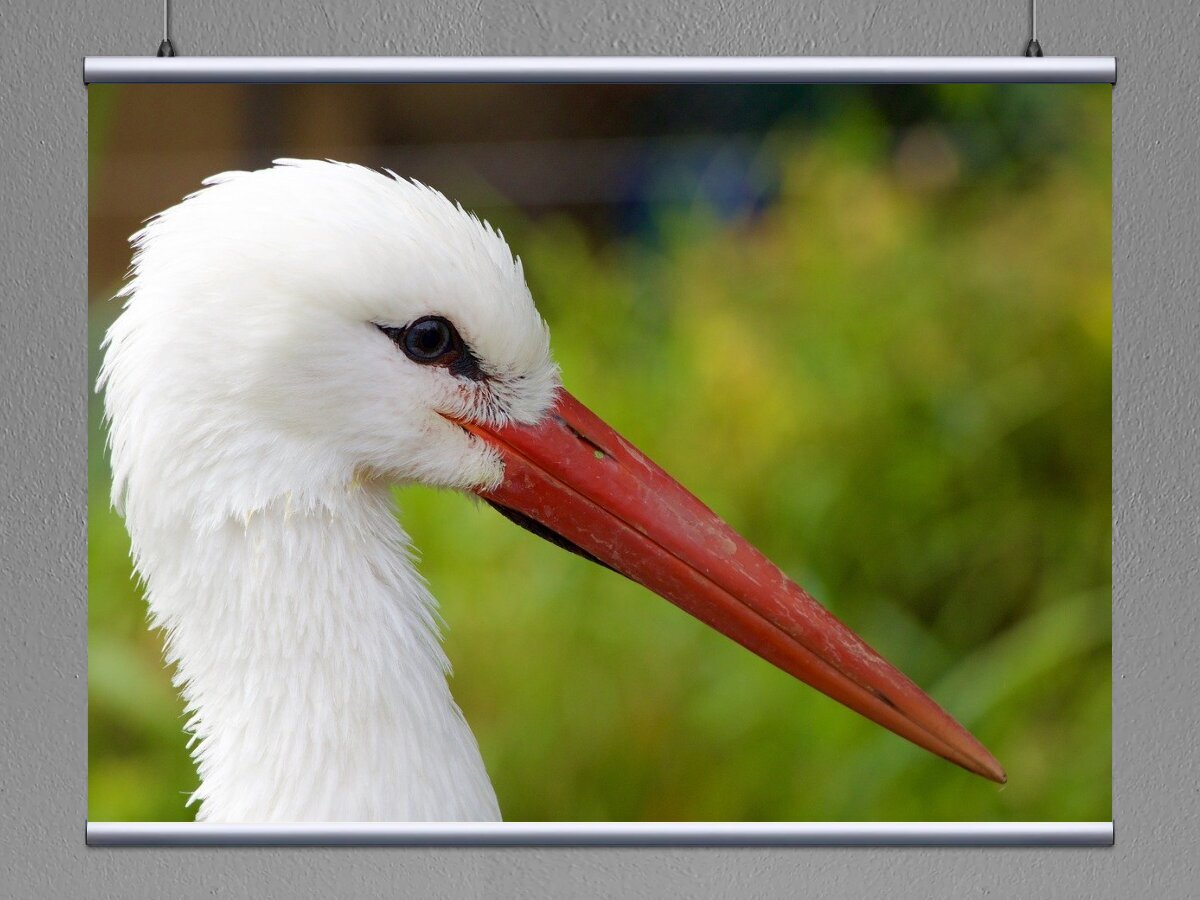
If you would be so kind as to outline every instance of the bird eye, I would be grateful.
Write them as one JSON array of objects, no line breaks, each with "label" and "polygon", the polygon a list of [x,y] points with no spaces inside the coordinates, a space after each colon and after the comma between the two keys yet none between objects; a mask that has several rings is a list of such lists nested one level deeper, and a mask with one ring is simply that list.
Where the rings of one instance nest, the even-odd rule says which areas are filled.
[{"label": "bird eye", "polygon": [[376,327],[391,339],[396,346],[411,360],[423,365],[445,366],[454,375],[478,381],[486,380],[487,376],[474,354],[462,339],[453,325],[445,318],[438,316],[425,316],[403,327],[388,326],[376,323]]},{"label": "bird eye", "polygon": [[440,362],[446,354],[455,351],[458,336],[452,325],[442,317],[431,316],[416,320],[405,329],[400,347],[409,358],[418,363],[428,364]]}]

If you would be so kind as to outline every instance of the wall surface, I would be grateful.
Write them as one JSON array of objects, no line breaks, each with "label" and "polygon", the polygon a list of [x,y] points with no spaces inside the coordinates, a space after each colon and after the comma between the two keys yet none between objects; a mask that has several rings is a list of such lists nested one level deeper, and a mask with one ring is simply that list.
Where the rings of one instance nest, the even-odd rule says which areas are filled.
[{"label": "wall surface", "polygon": [[[1102,850],[619,849],[364,849],[114,850],[85,848],[85,435],[86,93],[80,78],[82,56],[150,53],[158,44],[158,0],[9,0],[0,11],[0,211],[0,288],[6,298],[0,333],[0,440],[3,444],[0,532],[0,709],[0,881],[19,897],[243,896],[730,896],[1188,896],[1200,879],[1197,833],[1197,641],[1200,373],[1196,352],[1200,337],[1200,103],[1193,68],[1200,39],[1200,7],[1191,0],[1042,0],[1038,35],[1049,54],[1116,54],[1120,79],[1114,95],[1114,254],[1113,519],[1116,847]],[[872,0],[597,0],[591,3],[544,0],[416,0],[401,4],[364,0],[189,0],[177,4],[173,31],[184,54],[632,54],[1001,55],[1021,52],[1026,35],[1025,0]]]}]

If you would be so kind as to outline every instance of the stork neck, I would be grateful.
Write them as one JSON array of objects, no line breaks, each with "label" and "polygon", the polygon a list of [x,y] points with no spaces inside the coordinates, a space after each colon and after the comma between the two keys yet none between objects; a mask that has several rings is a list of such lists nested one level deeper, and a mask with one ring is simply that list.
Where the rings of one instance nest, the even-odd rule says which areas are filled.
[{"label": "stork neck", "polygon": [[[166,631],[168,657],[174,662],[192,715],[188,726],[198,739],[194,752],[200,776],[198,819],[211,821],[476,820],[499,818],[495,798],[474,739],[450,693],[446,680],[447,664],[436,633],[434,602],[409,562],[409,540],[395,519],[388,489],[374,486],[349,489],[321,508],[297,514],[285,500],[214,529],[191,529],[134,541],[140,565],[147,578],[152,616]],[[156,559],[147,547],[173,549]]]}]

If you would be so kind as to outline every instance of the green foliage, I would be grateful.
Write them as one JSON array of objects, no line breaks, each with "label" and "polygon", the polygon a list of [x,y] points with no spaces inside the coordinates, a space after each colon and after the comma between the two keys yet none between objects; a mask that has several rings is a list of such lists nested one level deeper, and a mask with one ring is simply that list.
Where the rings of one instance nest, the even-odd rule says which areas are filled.
[{"label": "green foliage", "polygon": [[[422,553],[422,568],[442,604],[456,695],[477,735],[509,820],[1086,820],[1111,818],[1111,343],[1109,93],[1062,89],[1059,150],[1020,180],[998,163],[975,170],[953,133],[917,128],[896,144],[869,115],[847,116],[819,132],[786,129],[772,135],[762,151],[782,173],[780,198],[757,218],[721,223],[702,206],[660,210],[655,244],[623,238],[599,243],[567,218],[501,217],[551,329],[567,386],[683,482],[956,715],[1006,766],[1011,782],[1001,789],[910,746],[791,679],[642,589],[514,528],[489,509],[460,496],[413,488],[398,492],[402,518]],[[89,529],[90,816],[95,819],[180,819],[195,776],[186,756],[181,712],[129,567],[124,527],[108,507],[102,433],[93,403]],[[113,311],[100,304],[91,317],[93,349]]]}]

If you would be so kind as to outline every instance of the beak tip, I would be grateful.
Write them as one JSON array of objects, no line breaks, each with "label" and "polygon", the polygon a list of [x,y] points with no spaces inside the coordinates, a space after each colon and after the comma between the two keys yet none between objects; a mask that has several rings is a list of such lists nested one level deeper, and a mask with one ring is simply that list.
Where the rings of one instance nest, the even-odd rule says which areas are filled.
[{"label": "beak tip", "polygon": [[997,784],[1002,785],[1007,784],[1008,778],[1007,774],[1003,767],[989,754],[983,762],[978,774]]}]

